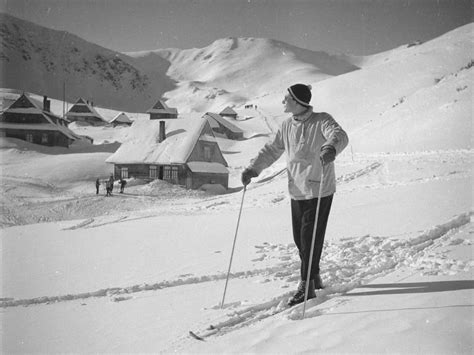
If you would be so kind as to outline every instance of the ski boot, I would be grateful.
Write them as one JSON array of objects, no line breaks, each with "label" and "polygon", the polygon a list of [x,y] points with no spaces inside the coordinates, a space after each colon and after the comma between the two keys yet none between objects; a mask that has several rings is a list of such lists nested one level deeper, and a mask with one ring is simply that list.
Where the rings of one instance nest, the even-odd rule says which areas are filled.
[{"label": "ski boot", "polygon": [[[300,281],[296,293],[289,299],[288,303],[287,303],[290,307],[300,303],[304,302],[305,294],[305,290],[306,282],[304,281]],[[310,280],[307,298],[308,300],[316,297],[314,280]]]}]

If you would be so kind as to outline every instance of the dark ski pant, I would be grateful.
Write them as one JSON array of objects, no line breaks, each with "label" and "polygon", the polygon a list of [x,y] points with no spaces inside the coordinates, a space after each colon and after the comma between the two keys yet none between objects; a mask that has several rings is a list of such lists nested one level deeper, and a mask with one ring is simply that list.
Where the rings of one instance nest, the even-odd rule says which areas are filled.
[{"label": "dark ski pant", "polygon": [[[294,241],[298,249],[301,262],[301,280],[307,279],[313,232],[315,220],[318,198],[307,200],[291,200],[292,221]],[[333,199],[333,195],[321,198],[320,208],[316,233],[312,264],[310,276],[310,280],[314,280],[316,276],[320,272],[319,265],[322,252],[325,234],[329,215]]]}]

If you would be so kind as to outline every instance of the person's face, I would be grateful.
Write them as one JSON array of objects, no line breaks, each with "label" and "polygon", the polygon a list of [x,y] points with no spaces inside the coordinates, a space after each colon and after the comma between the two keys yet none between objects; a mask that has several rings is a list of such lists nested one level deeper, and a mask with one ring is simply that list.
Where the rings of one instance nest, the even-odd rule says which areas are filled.
[{"label": "person's face", "polygon": [[301,113],[307,109],[307,108],[297,103],[295,99],[288,93],[287,93],[282,102],[284,105],[284,112],[293,113],[291,114],[296,115]]},{"label": "person's face", "polygon": [[284,106],[284,112],[293,113],[294,113],[297,108],[297,103],[289,93],[287,93],[284,98],[282,102]]}]

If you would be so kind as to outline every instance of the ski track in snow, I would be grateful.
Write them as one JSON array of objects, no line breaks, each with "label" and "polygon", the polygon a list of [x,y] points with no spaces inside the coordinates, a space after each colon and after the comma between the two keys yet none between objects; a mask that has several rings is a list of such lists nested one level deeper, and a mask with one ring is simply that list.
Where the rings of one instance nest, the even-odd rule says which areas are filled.
[{"label": "ski track in snow", "polygon": [[337,178],[337,183],[346,183],[354,180],[362,176],[369,174],[373,171],[381,167],[382,163],[379,162],[375,162],[363,168],[351,173],[347,174],[344,175]]},{"label": "ski track in snow", "polygon": [[[311,308],[329,299],[345,293],[362,284],[391,272],[398,268],[408,266],[426,275],[452,275],[462,271],[469,271],[474,265],[473,261],[467,262],[449,259],[442,254],[432,252],[433,248],[470,242],[463,239],[457,239],[455,235],[459,228],[469,223],[474,212],[459,215],[445,223],[434,227],[413,238],[406,240],[366,235],[359,237],[344,239],[336,243],[326,243],[324,254],[321,264],[323,282],[333,285],[317,292],[317,298],[308,301],[308,310],[305,317],[316,317],[321,313]],[[0,300],[0,307],[5,308],[10,307],[40,305],[99,297],[107,297],[113,302],[129,301],[145,292],[155,292],[165,288],[223,280],[227,277],[224,273],[199,276],[182,275],[178,279],[161,281],[153,284],[139,284],[126,287],[105,288],[96,291],[58,296],[47,296],[29,299],[14,299],[6,297]],[[266,302],[249,306],[239,302],[223,305],[228,312],[214,322],[212,329],[197,332],[199,336],[207,337],[216,334],[224,334],[277,314],[281,313],[291,319],[301,319],[302,309],[301,305],[287,309],[286,302],[292,292],[286,292]],[[262,282],[281,281],[294,284],[299,278],[299,261],[294,244],[265,244],[254,246],[260,255],[254,262],[264,262],[269,259],[274,266],[230,273],[230,279],[240,278],[265,277]],[[76,228],[86,227],[91,228],[94,219],[72,226]]]},{"label": "ski track in snow", "polygon": [[[462,271],[469,271],[474,265],[474,261],[468,262],[448,259],[443,255],[433,253],[431,249],[436,246],[444,246],[462,243],[470,244],[469,241],[454,238],[457,229],[469,223],[472,213],[466,213],[457,216],[445,224],[439,225],[409,240],[399,240],[395,238],[376,237],[368,235],[344,240],[339,244],[327,244],[321,264],[323,283],[335,285],[316,292],[317,297],[308,301],[305,318],[315,317],[321,315],[321,310],[310,310],[315,306],[320,304],[332,298],[350,291],[360,285],[391,272],[400,267],[411,267],[425,275],[452,275]],[[303,305],[298,305],[289,309],[285,304],[293,291],[281,295],[267,302],[234,311],[226,315],[225,319],[196,334],[204,338],[215,334],[222,335],[279,313],[293,320],[301,319]],[[299,262],[295,261],[290,271],[285,267],[280,269],[280,274],[269,275],[268,277],[288,277],[288,281],[299,280]],[[278,250],[278,246],[269,245],[262,248],[262,252],[269,253],[273,250]]]}]

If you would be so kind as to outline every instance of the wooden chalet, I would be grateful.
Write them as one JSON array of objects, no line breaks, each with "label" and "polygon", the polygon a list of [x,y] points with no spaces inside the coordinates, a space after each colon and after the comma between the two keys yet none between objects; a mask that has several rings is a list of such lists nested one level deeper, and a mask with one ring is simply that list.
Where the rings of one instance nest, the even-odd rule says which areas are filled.
[{"label": "wooden chalet", "polygon": [[120,126],[131,126],[133,122],[124,112],[121,112],[109,122],[113,127]]},{"label": "wooden chalet", "polygon": [[86,101],[81,98],[80,97],[77,101],[66,114],[67,119],[72,122],[80,122],[88,124],[97,126],[104,125],[108,123],[95,109],[92,104]]},{"label": "wooden chalet", "polygon": [[40,145],[68,147],[74,141],[83,137],[77,135],[68,128],[68,121],[50,112],[50,101],[45,95],[42,103],[23,93],[0,115],[0,135],[6,137],[16,138]]},{"label": "wooden chalet", "polygon": [[221,134],[230,139],[234,140],[238,140],[243,139],[243,131],[227,120],[218,114],[209,112],[207,112],[203,117],[207,119],[209,122],[213,131],[217,133],[217,134]]},{"label": "wooden chalet", "polygon": [[163,119],[176,119],[178,116],[178,112],[176,108],[172,108],[167,106],[165,102],[162,100],[158,100],[156,104],[150,109],[146,112],[150,114],[150,120]]},{"label": "wooden chalet", "polygon": [[231,107],[227,106],[226,108],[219,113],[222,117],[226,117],[234,119],[237,119],[237,114]]},{"label": "wooden chalet", "polygon": [[105,161],[114,165],[114,178],[138,178],[148,180],[160,179],[175,184],[182,185],[189,189],[197,189],[206,184],[219,184],[228,189],[228,165],[218,145],[208,120],[203,118],[192,118],[194,119],[156,120],[136,120],[131,128],[129,140],[123,143],[117,151]]}]

